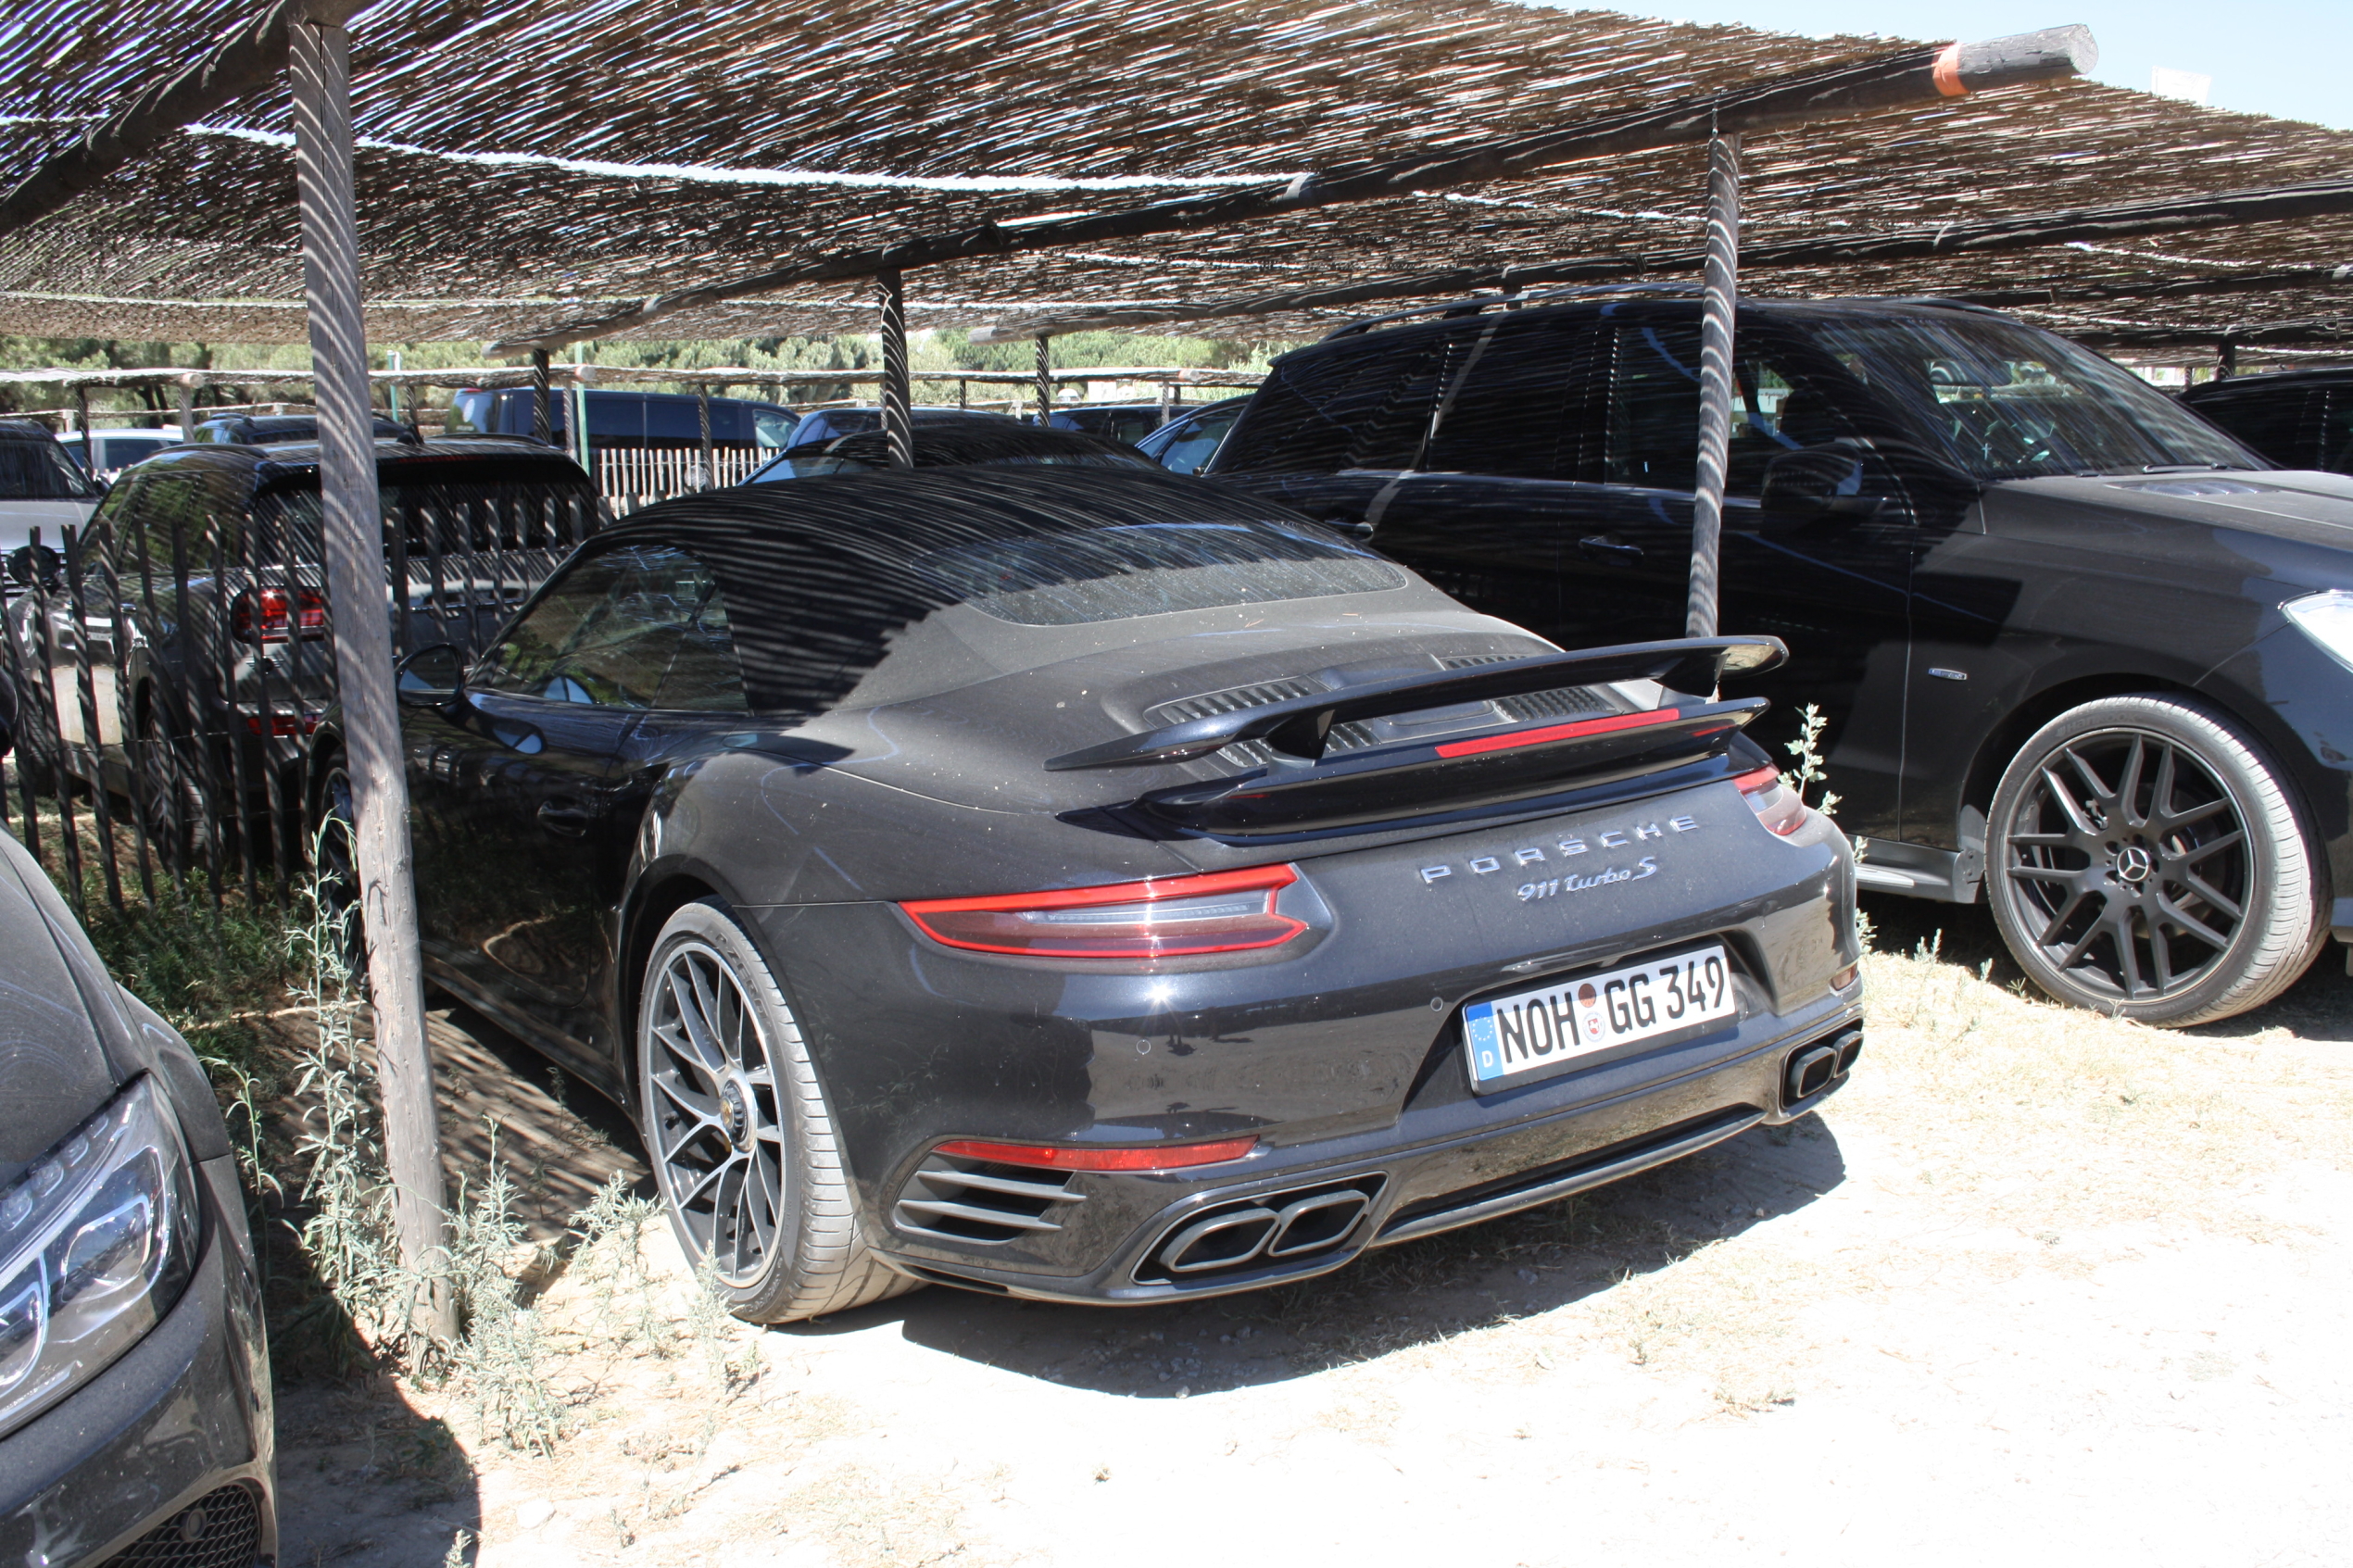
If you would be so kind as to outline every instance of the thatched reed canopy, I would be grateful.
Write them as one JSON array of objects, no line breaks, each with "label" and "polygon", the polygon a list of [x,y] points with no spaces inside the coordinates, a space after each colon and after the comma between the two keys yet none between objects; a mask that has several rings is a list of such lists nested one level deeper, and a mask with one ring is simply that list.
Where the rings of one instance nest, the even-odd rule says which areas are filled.
[{"label": "thatched reed canopy", "polygon": [[[1816,39],[1474,0],[837,0],[819,7],[748,0],[383,0],[352,20],[360,238],[371,336],[387,340],[508,338],[640,298],[917,235],[1139,205],[1345,164],[1458,147],[1889,52],[1888,40]],[[2217,111],[2076,81],[1990,93],[1748,138],[1745,243],[1757,245],[2353,177],[2353,133]],[[908,276],[910,326],[963,325],[1302,289],[1398,274],[1681,250],[1698,242],[1704,151],[1680,148],[1554,168],[1524,178],[1284,213],[1228,227],[957,262]],[[0,236],[0,332],[176,340],[297,342],[304,334],[288,105],[283,84],[235,98],[50,215]],[[38,0],[0,36],[0,189],[13,183],[140,87],[184,68],[257,10],[248,0]],[[2332,215],[2119,238],[2114,243],[1772,270],[1748,281],[1764,293],[1919,293],[2135,287],[2353,261],[2353,199]],[[2052,325],[2211,332],[2353,320],[2353,287],[2318,278],[2307,286],[2024,306]],[[676,312],[632,330],[652,339],[872,330],[872,301],[856,282],[831,282]],[[1282,311],[1167,328],[1239,337],[1301,337],[1364,311]]]}]

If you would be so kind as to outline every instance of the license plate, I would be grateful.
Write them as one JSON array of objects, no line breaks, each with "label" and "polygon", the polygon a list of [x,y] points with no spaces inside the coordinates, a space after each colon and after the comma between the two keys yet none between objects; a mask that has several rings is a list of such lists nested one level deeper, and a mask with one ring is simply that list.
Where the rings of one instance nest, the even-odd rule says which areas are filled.
[{"label": "license plate", "polygon": [[1474,1089],[1484,1089],[1556,1066],[1565,1060],[1735,1015],[1739,1008],[1722,947],[1708,947],[1469,1005],[1464,1014],[1467,1059]]}]

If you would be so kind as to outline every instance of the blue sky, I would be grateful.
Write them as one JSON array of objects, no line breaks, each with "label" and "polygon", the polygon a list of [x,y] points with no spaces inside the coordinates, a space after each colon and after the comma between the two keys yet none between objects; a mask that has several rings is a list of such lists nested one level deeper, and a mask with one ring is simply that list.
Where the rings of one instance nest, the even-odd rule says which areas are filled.
[{"label": "blue sky", "polygon": [[1877,32],[1925,40],[1994,37],[2073,22],[2089,25],[2101,46],[2097,80],[2145,92],[2153,67],[2164,66],[2211,75],[2211,106],[2353,129],[2353,0],[1991,0],[1963,7],[1915,0],[1620,0],[1608,7],[1648,16],[1814,34]]}]

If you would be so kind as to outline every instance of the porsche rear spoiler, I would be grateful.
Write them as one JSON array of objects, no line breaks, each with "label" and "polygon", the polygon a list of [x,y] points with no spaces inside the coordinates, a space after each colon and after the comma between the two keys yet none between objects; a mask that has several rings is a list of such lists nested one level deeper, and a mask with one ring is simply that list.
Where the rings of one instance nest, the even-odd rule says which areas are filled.
[{"label": "porsche rear spoiler", "polygon": [[[1312,764],[1321,759],[1334,724],[1553,690],[1633,680],[1652,680],[1681,693],[1713,694],[1722,675],[1763,671],[1782,663],[1788,653],[1776,637],[1751,636],[1681,639],[1553,654],[1461,670],[1439,671],[1339,689],[1187,721],[1059,755],[1044,763],[1047,771],[1149,766],[1190,761],[1239,742],[1257,740],[1286,756]],[[1514,731],[1478,736],[1482,746],[1508,741]]]},{"label": "porsche rear spoiler", "polygon": [[1749,765],[1732,756],[1734,737],[1770,706],[1763,697],[1750,697],[1586,718],[1350,752],[1319,765],[1281,763],[1223,779],[1150,792],[1133,803],[1149,817],[1188,832],[1244,838],[1350,829],[1556,800],[1580,809],[1702,783]]}]

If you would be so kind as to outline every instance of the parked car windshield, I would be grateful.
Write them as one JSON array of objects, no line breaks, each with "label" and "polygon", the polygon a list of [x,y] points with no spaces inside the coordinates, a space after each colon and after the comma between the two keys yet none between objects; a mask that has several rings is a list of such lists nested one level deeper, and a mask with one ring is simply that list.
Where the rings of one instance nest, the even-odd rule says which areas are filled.
[{"label": "parked car windshield", "polygon": [[1994,318],[1969,316],[1825,316],[1806,322],[1805,336],[1816,349],[1829,353],[1879,398],[1902,408],[1967,470],[1985,480],[2134,471],[2174,467],[2261,468],[2261,459],[2122,368],[2056,337]]},{"label": "parked car windshield", "polygon": [[1189,523],[1156,522],[968,543],[932,553],[921,561],[922,570],[991,618],[1026,625],[1066,625],[1236,605],[1390,590],[1405,585],[1406,575],[1399,567],[1317,530],[1280,522],[1221,521]]},{"label": "parked car windshield", "polygon": [[71,459],[66,457],[55,442],[44,437],[38,441],[0,441],[0,500],[85,500],[94,498],[98,492]]}]

